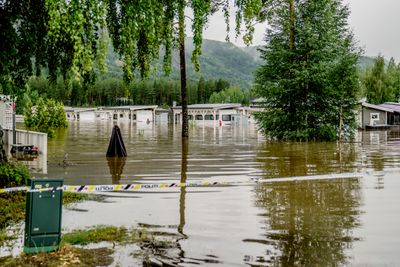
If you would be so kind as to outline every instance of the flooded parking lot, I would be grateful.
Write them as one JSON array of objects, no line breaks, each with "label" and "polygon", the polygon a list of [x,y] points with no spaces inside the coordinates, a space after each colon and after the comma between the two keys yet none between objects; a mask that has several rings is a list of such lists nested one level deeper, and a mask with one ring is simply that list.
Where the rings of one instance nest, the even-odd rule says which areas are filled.
[{"label": "flooded parking lot", "polygon": [[[147,189],[135,192],[109,193],[103,202],[87,201],[65,210],[63,214],[63,228],[67,230],[97,225],[133,226],[144,225],[151,228],[180,234],[179,246],[180,266],[205,265],[238,266],[246,264],[257,266],[281,265],[286,266],[334,266],[341,265],[364,266],[399,266],[400,262],[397,252],[400,245],[400,209],[398,193],[400,189],[400,141],[398,132],[362,132],[354,143],[309,143],[267,142],[252,125],[248,127],[237,125],[212,127],[191,124],[188,147],[182,146],[180,128],[170,125],[119,123],[128,155],[124,160],[109,159],[105,156],[113,126],[112,122],[71,122],[69,129],[58,134],[56,138],[48,141],[47,174],[35,174],[40,177],[64,178],[64,183],[73,185],[98,184],[165,183],[179,183],[182,179],[188,182],[209,182],[228,183],[228,186]],[[332,174],[348,174],[351,178],[310,180],[306,181],[266,182],[272,178]],[[128,254],[124,259],[120,259],[122,266],[134,266],[135,260]],[[261,179],[256,184],[254,178]]]}]

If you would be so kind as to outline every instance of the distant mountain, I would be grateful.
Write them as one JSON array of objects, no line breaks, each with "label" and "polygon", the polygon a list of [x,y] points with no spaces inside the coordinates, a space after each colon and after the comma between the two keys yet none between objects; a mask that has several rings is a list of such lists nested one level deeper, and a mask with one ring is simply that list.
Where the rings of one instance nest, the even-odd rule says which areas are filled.
[{"label": "distant mountain", "polygon": [[374,58],[366,56],[361,56],[359,60],[358,66],[360,70],[365,70],[366,68],[374,63]]},{"label": "distant mountain", "polygon": [[[191,80],[197,80],[201,77],[208,79],[223,79],[229,81],[231,85],[238,85],[244,88],[250,87],[253,80],[253,73],[261,63],[260,59],[248,48],[239,48],[231,43],[208,40],[203,40],[202,49],[202,54],[199,58],[200,66],[200,72],[196,72],[191,61],[191,55],[194,48],[191,37],[186,40],[186,56],[187,78]],[[122,75],[122,67],[123,63],[119,60],[119,56],[110,48],[107,58],[108,72],[113,75]],[[173,52],[171,79],[179,79],[179,55],[177,50]],[[163,76],[161,62],[161,58],[158,63],[157,72],[153,76],[158,77]]]},{"label": "distant mountain", "polygon": [[[207,79],[219,79],[221,78],[228,81],[232,84],[239,85],[243,87],[250,87],[253,81],[253,73],[262,63],[258,56],[256,57],[249,50],[240,48],[231,43],[208,40],[203,40],[202,49],[202,54],[199,58],[201,68],[199,73],[195,72],[194,68],[190,60],[193,49],[193,44],[191,39],[188,39],[186,45],[187,49],[186,49],[187,67],[188,75],[189,79],[197,79],[202,76]],[[179,64],[178,57],[174,57],[174,66],[176,73],[179,68]]]},{"label": "distant mountain", "polygon": [[[191,54],[193,50],[193,43],[191,37],[186,40],[186,54],[187,78],[191,80],[197,80],[201,77],[208,79],[223,79],[228,81],[233,85],[238,85],[244,88],[250,87],[253,81],[253,73],[262,63],[259,50],[260,46],[238,47],[231,43],[217,41],[204,39],[202,47],[202,54],[199,58],[201,68],[200,72],[196,72],[191,61]],[[121,67],[123,63],[119,60],[119,56],[110,48],[107,60],[109,74],[118,75],[122,75],[122,71]],[[171,79],[179,79],[179,60],[178,51],[174,51],[173,54]],[[373,63],[373,58],[362,56],[358,65],[360,69],[364,69],[369,65]],[[162,73],[161,59],[158,63],[157,71],[153,76],[161,77]]]}]

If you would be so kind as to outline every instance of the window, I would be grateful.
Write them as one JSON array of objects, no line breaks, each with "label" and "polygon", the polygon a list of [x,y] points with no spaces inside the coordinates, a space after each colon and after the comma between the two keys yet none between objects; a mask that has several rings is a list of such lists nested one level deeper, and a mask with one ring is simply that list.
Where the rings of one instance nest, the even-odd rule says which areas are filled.
[{"label": "window", "polygon": [[206,120],[214,120],[214,119],[213,115],[205,115],[204,118]]},{"label": "window", "polygon": [[371,113],[370,116],[371,116],[371,120],[379,120],[379,113]]},{"label": "window", "polygon": [[203,116],[201,115],[196,115],[195,118],[197,120],[203,120]]},{"label": "window", "polygon": [[116,120],[118,119],[118,114],[113,114],[113,119]]},{"label": "window", "polygon": [[231,115],[222,115],[222,121],[231,121]]},{"label": "window", "polygon": [[193,115],[188,115],[188,120],[193,120]]},{"label": "window", "polygon": [[120,118],[123,118],[123,114],[120,114]]}]

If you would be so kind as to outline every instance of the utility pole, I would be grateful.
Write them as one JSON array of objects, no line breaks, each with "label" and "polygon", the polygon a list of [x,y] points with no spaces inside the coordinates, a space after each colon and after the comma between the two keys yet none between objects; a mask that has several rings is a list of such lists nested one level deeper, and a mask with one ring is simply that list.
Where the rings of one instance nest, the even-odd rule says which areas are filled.
[{"label": "utility pole", "polygon": [[13,138],[13,144],[17,144],[16,137],[16,98],[18,97],[13,97],[12,104],[12,122]]}]

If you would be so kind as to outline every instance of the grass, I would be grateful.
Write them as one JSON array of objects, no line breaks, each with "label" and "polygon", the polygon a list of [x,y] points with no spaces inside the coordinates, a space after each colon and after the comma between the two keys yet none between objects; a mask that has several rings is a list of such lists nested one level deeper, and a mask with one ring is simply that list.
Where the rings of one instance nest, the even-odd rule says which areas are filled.
[{"label": "grass", "polygon": [[7,233],[5,229],[0,229],[0,244],[6,243],[6,242],[11,240],[16,239],[16,236],[11,236],[8,234]]},{"label": "grass", "polygon": [[26,193],[20,192],[14,192],[12,193],[0,194],[0,229],[3,229],[13,223],[17,223],[25,218],[25,210],[26,206],[25,202],[26,198]]},{"label": "grass", "polygon": [[89,195],[87,194],[79,193],[63,192],[63,205],[68,205],[74,203],[85,201],[90,199]]},{"label": "grass", "polygon": [[149,260],[152,255],[163,255],[167,249],[176,247],[176,240],[169,240],[161,239],[158,237],[172,236],[163,234],[158,232],[155,234],[144,229],[133,229],[129,230],[124,227],[106,226],[98,226],[90,229],[80,230],[76,230],[70,233],[62,234],[61,249],[55,252],[34,254],[22,254],[19,258],[7,257],[0,258],[0,266],[25,266],[29,267],[38,266],[45,266],[49,267],[62,266],[107,266],[113,263],[113,249],[105,248],[89,249],[76,247],[73,245],[84,245],[102,242],[103,241],[122,244],[136,244],[142,249],[130,255],[136,257],[141,257],[146,264],[150,262]]},{"label": "grass", "polygon": [[106,226],[101,225],[90,229],[80,230],[76,230],[70,233],[63,234],[62,239],[62,244],[79,245],[86,245],[92,243],[98,243],[103,241],[115,243],[134,243],[138,244],[143,247],[160,248],[166,248],[171,246],[171,242],[165,239],[158,238],[167,236],[161,232],[153,233],[148,231],[144,229],[133,229],[129,230],[124,227]]},{"label": "grass", "polygon": [[[13,192],[11,193],[6,193],[0,194],[0,246],[4,244],[4,242],[15,238],[15,237],[7,235],[6,230],[5,232],[6,227],[24,220],[25,219],[26,205],[26,193],[22,192]],[[84,201],[89,199],[89,195],[85,194],[65,192],[63,195],[63,204],[66,205],[73,203]]]},{"label": "grass", "polygon": [[19,258],[6,257],[0,258],[0,266],[6,267],[17,266],[31,267],[42,266],[50,267],[67,266],[77,266],[81,267],[102,266],[106,266],[110,265],[113,261],[112,255],[113,251],[107,248],[89,249],[77,248],[70,246],[64,246],[59,250],[55,252],[47,253],[41,253],[33,255],[22,254]]},{"label": "grass", "polygon": [[[173,235],[167,233],[155,232],[151,232],[143,228],[133,229],[127,229],[123,227],[107,226],[98,226],[90,229],[78,230],[62,235],[62,240],[60,245],[61,249],[55,252],[29,255],[23,253],[19,258],[7,257],[0,258],[0,266],[46,266],[50,267],[57,266],[105,266],[110,265],[113,261],[112,255],[114,250],[107,248],[89,249],[73,247],[75,245],[84,245],[106,241],[106,242],[124,244],[137,244],[142,249],[137,253],[146,261],[152,255],[162,256],[168,249],[176,247],[177,243]],[[14,223],[22,221],[25,217],[26,193],[18,192],[0,195],[0,247],[7,243],[11,240],[17,238],[6,233],[6,227]],[[65,192],[63,195],[63,204],[66,205],[91,199],[90,195]]]},{"label": "grass", "polygon": [[62,242],[66,244],[77,245],[86,245],[90,243],[96,243],[104,241],[113,242],[121,242],[127,239],[127,229],[123,227],[103,226],[99,226],[93,229],[83,230],[76,230],[70,233],[67,233],[62,236]]}]

